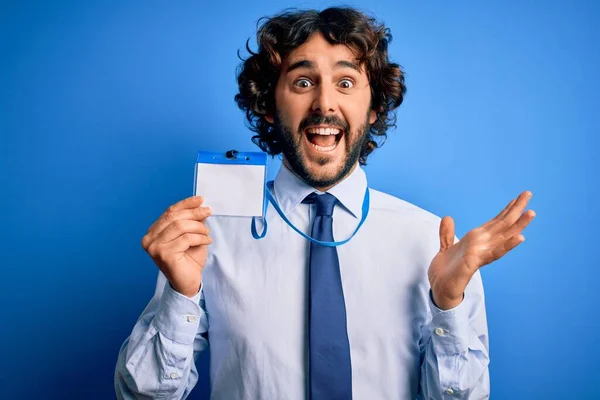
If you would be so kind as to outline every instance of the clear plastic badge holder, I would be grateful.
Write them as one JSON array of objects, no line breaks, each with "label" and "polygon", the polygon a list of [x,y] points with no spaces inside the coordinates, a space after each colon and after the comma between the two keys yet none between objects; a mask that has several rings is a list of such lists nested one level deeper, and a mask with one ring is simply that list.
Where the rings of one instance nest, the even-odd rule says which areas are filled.
[{"label": "clear plastic badge holder", "polygon": [[200,151],[197,158],[194,183],[194,195],[201,195],[204,199],[204,204],[212,208],[212,215],[219,216],[252,217],[264,217],[266,208],[265,188],[267,155],[261,152],[239,152],[235,150],[224,152],[212,152]]},{"label": "clear plastic badge holder", "polygon": [[[224,153],[210,152],[199,152],[196,165],[194,185],[194,195],[203,195],[205,205],[212,207],[213,215],[222,216],[252,217],[251,232],[254,238],[258,240],[264,238],[267,232],[267,225],[266,212],[269,201],[281,218],[294,230],[309,241],[328,247],[335,247],[346,243],[352,239],[366,220],[369,211],[370,201],[368,186],[365,192],[362,207],[362,217],[357,227],[350,237],[342,241],[336,242],[325,242],[316,240],[302,232],[289,221],[278,205],[272,193],[273,187],[273,181],[266,183],[266,169],[267,161],[266,154],[261,152],[239,152],[235,150],[231,150]],[[256,221],[258,217],[262,220],[263,230],[260,235],[257,230]]]}]

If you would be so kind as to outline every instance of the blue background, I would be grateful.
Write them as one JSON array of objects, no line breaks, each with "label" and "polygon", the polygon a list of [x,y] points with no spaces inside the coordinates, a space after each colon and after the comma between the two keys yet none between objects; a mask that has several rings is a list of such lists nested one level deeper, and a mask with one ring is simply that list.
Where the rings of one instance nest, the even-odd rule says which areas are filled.
[{"label": "blue background", "polygon": [[[198,150],[254,150],[242,113],[235,107],[237,52],[254,35],[257,18],[280,11],[286,5],[276,1],[205,4],[198,2],[59,1],[53,2],[14,1],[0,5],[0,261],[3,275],[0,283],[1,397],[8,399],[113,399],[113,372],[118,351],[153,292],[157,269],[139,244],[149,225],[171,204],[191,194],[195,156]],[[594,206],[598,201],[598,79],[600,47],[599,8],[594,2],[517,1],[482,4],[464,1],[407,2],[371,0],[348,3],[371,11],[392,29],[391,57],[405,68],[408,94],[398,113],[398,128],[390,133],[387,143],[370,157],[366,170],[371,186],[405,199],[439,215],[453,215],[459,237],[496,215],[517,193],[529,189],[535,194],[530,204],[538,216],[525,232],[526,242],[504,258],[483,269],[491,343],[493,399],[599,399],[600,316],[597,308],[599,218]],[[205,376],[194,391],[194,399],[207,394]],[[323,8],[328,2],[303,2],[299,6]]]}]

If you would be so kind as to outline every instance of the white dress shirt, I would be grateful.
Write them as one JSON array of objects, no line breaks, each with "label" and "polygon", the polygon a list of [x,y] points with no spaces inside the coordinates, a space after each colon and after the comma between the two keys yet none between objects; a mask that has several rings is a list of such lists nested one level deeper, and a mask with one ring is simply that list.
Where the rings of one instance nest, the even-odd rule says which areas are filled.
[{"label": "white dress shirt", "polygon": [[[309,242],[293,231],[269,204],[267,212],[268,231],[265,238],[256,241],[250,233],[251,218],[211,216],[207,221],[213,239],[204,271],[201,292],[191,299],[172,290],[163,274],[159,273],[155,294],[121,348],[115,374],[115,387],[119,399],[151,398],[180,399],[186,398],[197,382],[197,371],[194,361],[199,351],[210,349],[211,398],[217,400],[250,399],[307,399],[308,335],[307,315]],[[439,250],[439,217],[412,204],[370,188],[370,209],[366,221],[351,241],[337,248],[347,315],[347,325],[351,354],[353,399],[480,399],[489,397],[488,336],[481,276],[477,272],[467,287],[463,302],[452,310],[440,311],[431,300],[427,273],[430,262]],[[362,215],[361,207],[367,183],[364,171],[358,167],[348,177],[328,191],[339,200],[333,212],[334,240],[339,241],[351,236]],[[315,212],[314,207],[300,202],[315,190],[282,166],[274,182],[274,196],[288,219],[303,232],[309,233]]]}]

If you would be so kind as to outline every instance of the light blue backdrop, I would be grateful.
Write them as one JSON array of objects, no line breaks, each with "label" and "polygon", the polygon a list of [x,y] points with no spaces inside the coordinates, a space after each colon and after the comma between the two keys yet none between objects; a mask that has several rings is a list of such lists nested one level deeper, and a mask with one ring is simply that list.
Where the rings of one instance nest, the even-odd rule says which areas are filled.
[{"label": "light blue backdrop", "polygon": [[[196,150],[254,150],[243,116],[234,104],[236,53],[254,33],[257,18],[280,11],[286,4],[274,1],[207,4],[200,2],[12,1],[0,5],[0,266],[1,398],[11,399],[113,399],[113,370],[119,347],[153,293],[157,270],[139,245],[146,228],[171,204],[191,194]],[[527,188],[535,193],[530,205],[539,215],[525,232],[526,242],[505,258],[483,269],[490,332],[493,399],[599,399],[600,324],[597,302],[598,270],[598,143],[599,8],[595,2],[499,2],[495,4],[461,1],[412,2],[373,0],[348,3],[371,11],[389,25],[394,36],[390,55],[406,69],[408,93],[398,115],[398,125],[383,148],[374,152],[366,169],[371,186],[408,200],[437,214],[454,216],[459,237],[494,216],[513,197]],[[205,377],[195,392],[195,399],[206,393]],[[304,2],[299,6],[323,8],[328,2]]]}]

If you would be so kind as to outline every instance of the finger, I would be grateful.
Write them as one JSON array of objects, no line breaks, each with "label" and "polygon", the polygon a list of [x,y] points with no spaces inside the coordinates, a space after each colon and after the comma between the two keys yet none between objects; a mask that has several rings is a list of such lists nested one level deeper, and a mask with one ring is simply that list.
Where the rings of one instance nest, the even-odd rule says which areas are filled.
[{"label": "finger", "polygon": [[178,237],[186,233],[192,233],[197,234],[208,235],[208,229],[204,222],[189,220],[177,220],[170,224],[162,231],[156,236],[155,241],[159,243],[166,243],[173,240]]},{"label": "finger", "polygon": [[453,218],[449,216],[442,217],[440,224],[439,234],[440,238],[440,251],[444,251],[448,248],[453,245],[454,241],[455,233],[455,228]]},{"label": "finger", "polygon": [[167,208],[167,211],[176,211],[197,207],[199,206],[203,203],[204,199],[202,196],[191,196],[176,203]]},{"label": "finger", "polygon": [[509,204],[495,217],[498,218],[503,218],[508,212],[515,203],[517,199],[517,198],[513,199],[509,202]]},{"label": "finger", "polygon": [[208,235],[209,231],[204,222],[191,220],[177,220],[168,225],[165,229],[158,233],[155,237],[145,236],[142,242],[143,248],[149,248],[154,243],[159,243],[160,244],[169,242],[186,233],[193,233],[197,234]]},{"label": "finger", "polygon": [[[187,209],[191,209],[199,207],[204,202],[204,198],[201,196],[191,196],[180,201],[168,207],[165,211],[161,216],[161,217],[165,215],[175,213],[175,212]],[[158,218],[152,225],[148,230],[149,233],[161,218]]]},{"label": "finger", "polygon": [[511,200],[505,208],[495,217],[490,220],[482,225],[481,227],[483,228],[487,228],[491,227],[491,225],[495,224],[499,220],[504,217],[510,208],[513,206],[517,199],[516,198]]},{"label": "finger", "polygon": [[523,212],[527,204],[532,196],[532,192],[526,191],[520,194],[513,205],[505,214],[502,218],[510,226],[514,224],[519,217]]},{"label": "finger", "polygon": [[503,235],[508,238],[512,237],[521,233],[529,224],[536,216],[535,210],[527,210],[518,219]]},{"label": "finger", "polygon": [[515,200],[515,201],[501,217],[493,220],[486,224],[486,227],[490,233],[495,234],[505,233],[516,221],[523,212],[532,195],[531,191],[524,191]]},{"label": "finger", "polygon": [[197,207],[178,211],[166,212],[150,227],[147,234],[152,239],[155,237],[170,224],[179,220],[190,220],[203,221],[211,215],[212,210],[208,207]]},{"label": "finger", "polygon": [[526,240],[523,235],[519,234],[512,237],[503,243],[495,247],[492,253],[493,260],[497,260],[513,249],[520,244]]},{"label": "finger", "polygon": [[191,248],[208,245],[212,243],[212,238],[209,236],[201,234],[190,233],[186,233],[167,243],[162,244],[165,252],[169,252],[171,254],[183,252]]},{"label": "finger", "polygon": [[[200,246],[191,247],[185,251],[187,254],[194,259],[200,259],[204,257],[204,254],[201,254],[206,251],[205,246],[204,246],[198,245]],[[208,237],[211,239],[211,243],[208,244],[212,244],[212,239],[209,235]]]},{"label": "finger", "polygon": [[186,233],[169,242],[165,243],[154,243],[149,247],[148,252],[153,258],[158,258],[164,261],[167,261],[174,256],[190,249],[199,249],[203,246],[212,243],[212,239],[208,236],[199,234],[190,233]]}]

